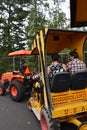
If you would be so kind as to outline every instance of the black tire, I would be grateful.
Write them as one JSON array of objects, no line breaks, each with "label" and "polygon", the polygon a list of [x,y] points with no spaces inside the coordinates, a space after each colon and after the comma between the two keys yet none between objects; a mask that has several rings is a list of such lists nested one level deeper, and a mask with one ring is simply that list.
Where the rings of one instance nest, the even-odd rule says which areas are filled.
[{"label": "black tire", "polygon": [[6,80],[5,78],[4,83],[3,85],[5,90],[8,88],[10,82],[7,78]]},{"label": "black tire", "polygon": [[12,81],[12,83],[10,85],[10,94],[12,99],[17,102],[21,101],[23,97],[25,92],[24,89],[24,85],[20,82],[16,80]]},{"label": "black tire", "polygon": [[61,130],[60,125],[60,124],[57,120],[57,119],[54,120],[50,118],[50,117],[46,109],[43,108],[41,112],[41,116],[40,121],[41,119],[40,123],[41,121],[41,126],[42,130]]},{"label": "black tire", "polygon": [[6,95],[5,94],[5,89],[3,85],[1,83],[0,86],[0,96]]}]

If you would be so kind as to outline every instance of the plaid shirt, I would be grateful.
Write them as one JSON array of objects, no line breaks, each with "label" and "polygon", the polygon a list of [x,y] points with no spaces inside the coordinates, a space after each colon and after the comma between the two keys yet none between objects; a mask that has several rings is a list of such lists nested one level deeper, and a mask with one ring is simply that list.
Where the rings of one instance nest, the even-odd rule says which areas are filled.
[{"label": "plaid shirt", "polygon": [[77,57],[75,60],[74,58],[74,60],[67,63],[67,66],[70,73],[73,74],[78,71],[81,71],[86,70],[86,66],[84,62],[79,60]]}]

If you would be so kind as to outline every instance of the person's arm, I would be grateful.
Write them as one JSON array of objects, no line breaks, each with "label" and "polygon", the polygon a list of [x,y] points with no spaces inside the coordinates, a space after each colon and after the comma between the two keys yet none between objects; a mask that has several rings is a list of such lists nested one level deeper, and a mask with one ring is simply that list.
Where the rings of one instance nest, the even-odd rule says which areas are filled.
[{"label": "person's arm", "polygon": [[48,65],[47,70],[48,75],[50,71],[50,67]]},{"label": "person's arm", "polygon": [[64,64],[62,64],[63,69],[66,71],[68,70],[67,66]]}]

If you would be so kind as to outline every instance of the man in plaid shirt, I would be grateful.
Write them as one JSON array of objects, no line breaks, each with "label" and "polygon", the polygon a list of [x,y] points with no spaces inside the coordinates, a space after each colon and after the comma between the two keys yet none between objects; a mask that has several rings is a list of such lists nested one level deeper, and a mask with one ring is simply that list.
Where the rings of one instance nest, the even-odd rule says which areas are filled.
[{"label": "man in plaid shirt", "polygon": [[82,71],[86,70],[86,66],[84,62],[80,60],[79,60],[78,56],[79,57],[77,52],[75,51],[71,51],[69,54],[70,58],[70,62],[67,63],[68,71],[72,74],[76,73],[74,72]]}]

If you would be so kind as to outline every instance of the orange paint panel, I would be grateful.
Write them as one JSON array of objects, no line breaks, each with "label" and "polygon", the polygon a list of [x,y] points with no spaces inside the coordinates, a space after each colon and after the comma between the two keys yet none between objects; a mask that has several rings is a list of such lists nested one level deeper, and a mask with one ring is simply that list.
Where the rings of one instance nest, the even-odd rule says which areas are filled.
[{"label": "orange paint panel", "polygon": [[8,56],[28,56],[32,53],[31,52],[30,50],[18,50],[20,51],[15,51],[8,54]]}]

